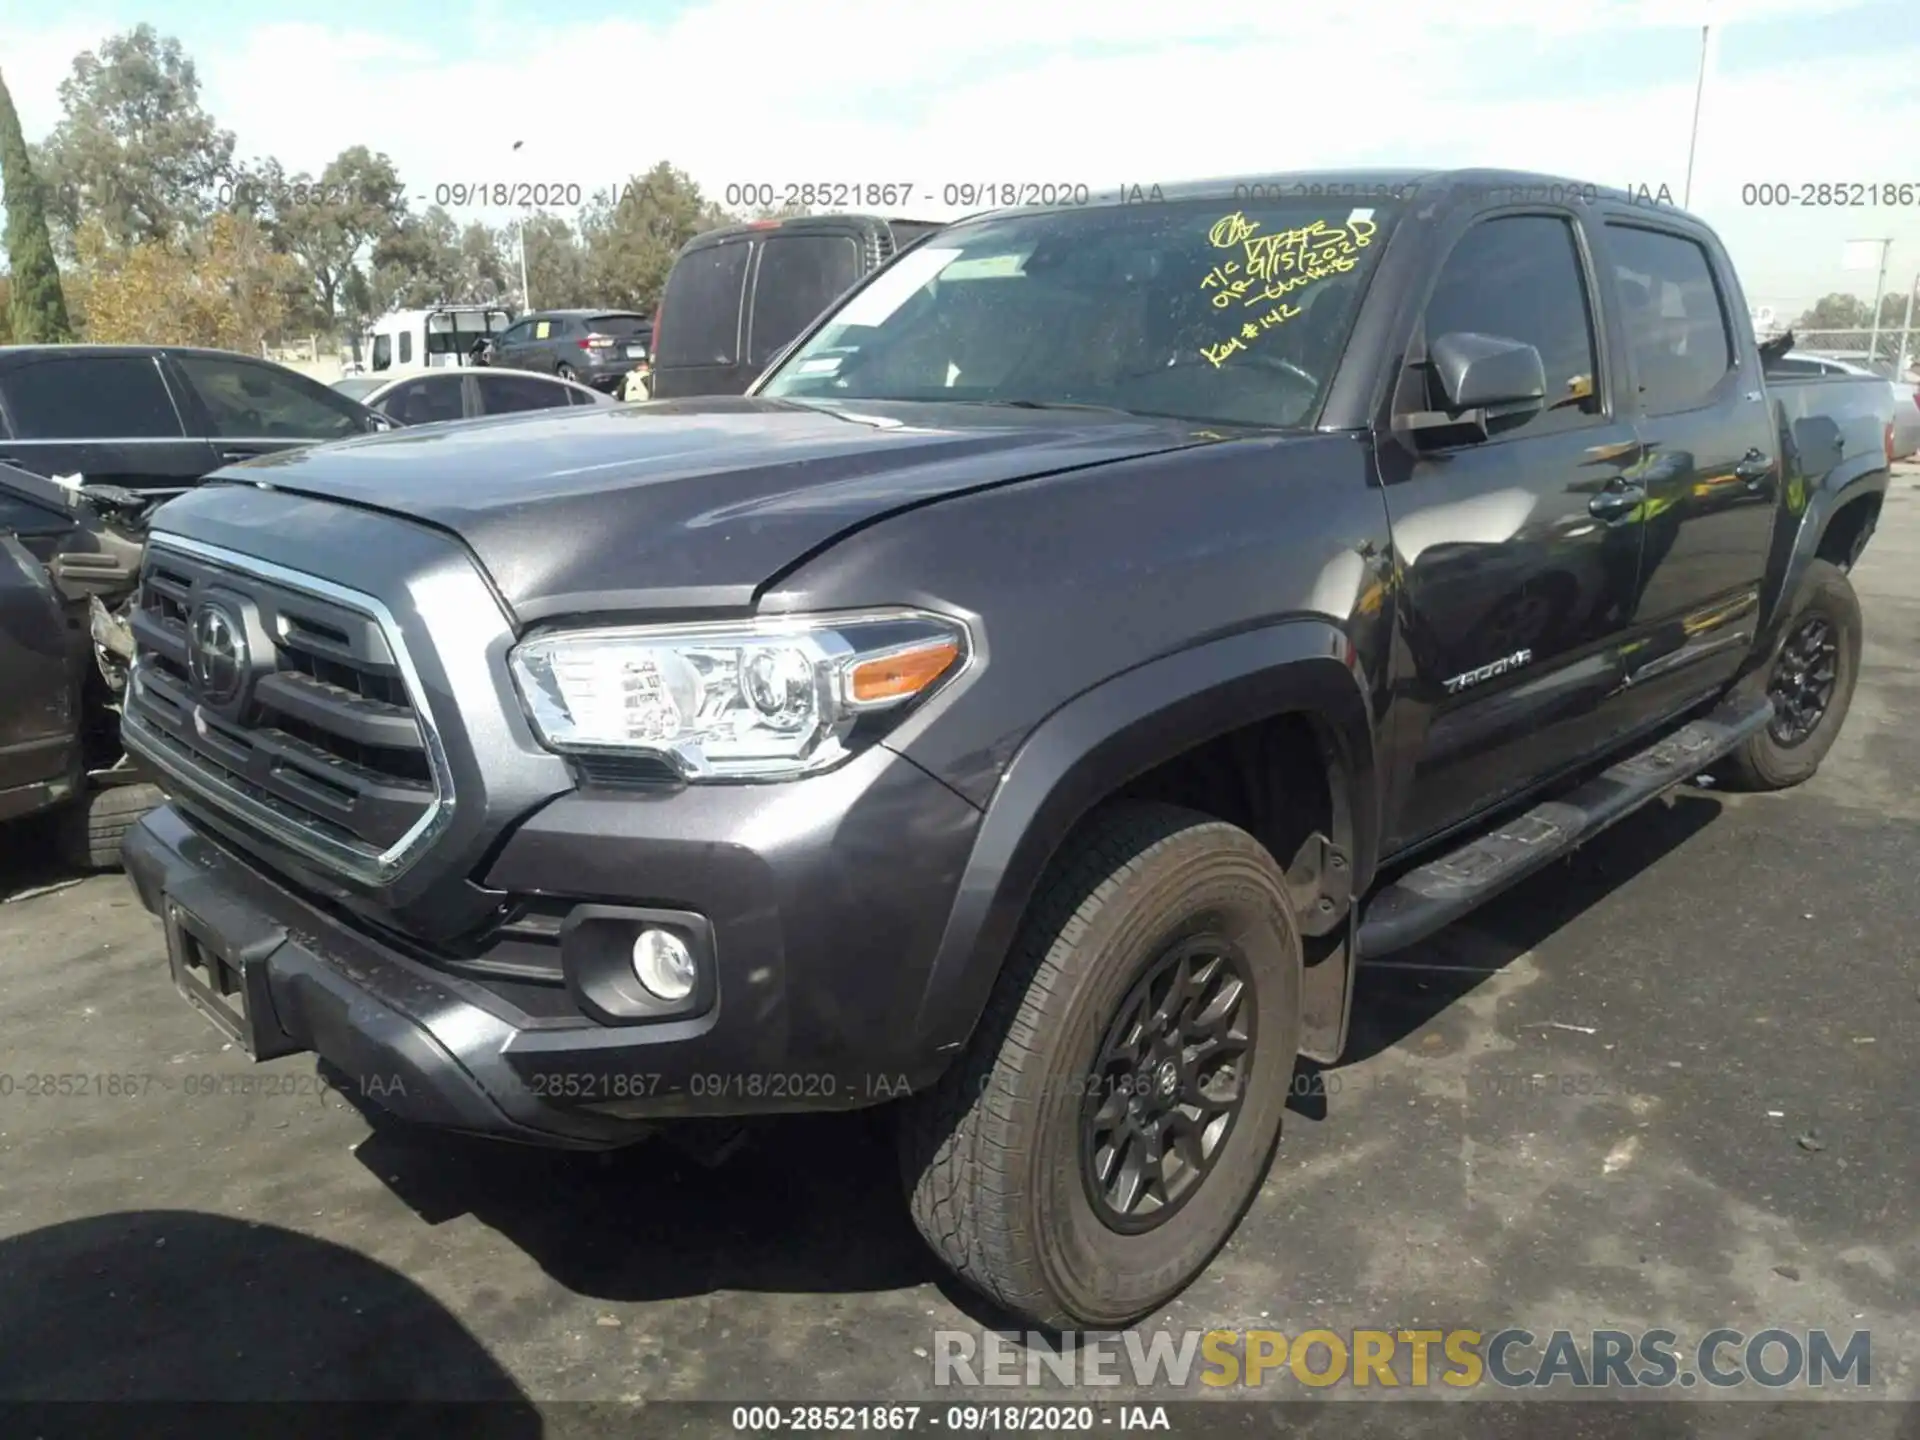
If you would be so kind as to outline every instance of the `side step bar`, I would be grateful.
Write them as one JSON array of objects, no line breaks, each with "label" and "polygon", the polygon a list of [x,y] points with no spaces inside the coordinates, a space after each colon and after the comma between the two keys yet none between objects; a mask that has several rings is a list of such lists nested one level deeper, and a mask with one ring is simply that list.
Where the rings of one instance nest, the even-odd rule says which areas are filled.
[{"label": "side step bar", "polygon": [[1731,700],[1561,796],[1543,802],[1444,855],[1414,869],[1376,893],[1362,913],[1357,948],[1361,961],[1405,947],[1425,938],[1565,854],[1612,823],[1696,775],[1765,726],[1773,716],[1772,702],[1764,698]]}]

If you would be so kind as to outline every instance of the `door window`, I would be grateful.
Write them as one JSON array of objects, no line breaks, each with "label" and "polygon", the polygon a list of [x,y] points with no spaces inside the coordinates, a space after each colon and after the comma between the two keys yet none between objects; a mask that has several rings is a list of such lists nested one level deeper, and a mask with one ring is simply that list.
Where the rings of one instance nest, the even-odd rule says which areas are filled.
[{"label": "door window", "polygon": [[511,326],[499,334],[495,342],[497,346],[517,345],[526,341],[532,333],[532,322],[523,321]]},{"label": "door window", "polygon": [[[1501,438],[1549,433],[1588,424],[1602,409],[1591,307],[1574,232],[1569,221],[1549,216],[1519,215],[1486,220],[1469,229],[1448,256],[1426,309],[1425,333],[1429,344],[1447,333],[1470,332],[1532,344],[1540,352],[1546,379],[1546,406],[1493,432]],[[1428,404],[1437,409],[1444,403],[1432,376]]]},{"label": "door window", "polygon": [[0,389],[11,417],[14,436],[20,440],[182,438],[185,429],[154,359],[144,356],[90,356],[48,358],[10,368],[0,378]]},{"label": "door window", "polygon": [[1736,364],[1727,317],[1707,254],[1697,242],[1674,234],[1620,225],[1608,227],[1608,241],[1615,263],[1615,284],[1633,357],[1643,406],[1649,415],[1673,414],[1705,405]]},{"label": "door window", "polygon": [[494,414],[562,407],[570,405],[568,386],[528,376],[494,374],[479,376],[482,414]]},{"label": "door window", "polygon": [[392,364],[392,351],[391,336],[383,333],[375,336],[372,353],[371,369],[376,372],[388,369]]},{"label": "door window", "polygon": [[773,236],[763,243],[752,304],[749,364],[763,365],[860,278],[860,250],[853,237],[832,235]]},{"label": "door window", "polygon": [[411,331],[403,331],[399,336],[399,364],[404,365],[411,363],[413,357],[412,336]]},{"label": "door window", "polygon": [[283,439],[295,441],[323,441],[366,432],[365,412],[339,395],[302,376],[243,359],[182,355],[175,359],[207,410],[216,437],[233,439]]},{"label": "door window", "polygon": [[404,426],[463,419],[462,376],[445,376],[418,379],[401,384],[375,407]]},{"label": "door window", "polygon": [[672,267],[660,308],[674,316],[675,324],[669,327],[665,341],[655,349],[655,367],[729,366],[736,363],[740,315],[749,248],[745,241],[706,246],[687,253]]}]

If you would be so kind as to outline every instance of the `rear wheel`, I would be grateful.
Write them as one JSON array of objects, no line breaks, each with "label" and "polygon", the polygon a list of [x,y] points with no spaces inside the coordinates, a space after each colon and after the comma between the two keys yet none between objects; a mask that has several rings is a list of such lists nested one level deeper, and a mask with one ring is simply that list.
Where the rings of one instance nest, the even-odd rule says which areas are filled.
[{"label": "rear wheel", "polygon": [[1775,712],[1767,728],[1752,736],[1719,767],[1720,778],[1736,789],[1773,791],[1802,783],[1816,772],[1843,725],[1857,680],[1863,642],[1860,606],[1845,572],[1831,562],[1811,561],[1764,681]]},{"label": "rear wheel", "polygon": [[965,1056],[932,1088],[903,1106],[900,1149],[913,1215],[925,1239],[958,1275],[1012,1312],[1053,1328],[1126,1325],[1168,1302],[1200,1273],[1237,1224],[1267,1173],[1299,1045],[1301,946],[1279,868],[1256,839],[1236,827],[1173,806],[1129,804],[1108,809],[1084,827],[1043,884]]},{"label": "rear wheel", "polygon": [[570,365],[563,362],[558,365],[555,372],[558,378],[568,381],[575,381],[576,373]]}]

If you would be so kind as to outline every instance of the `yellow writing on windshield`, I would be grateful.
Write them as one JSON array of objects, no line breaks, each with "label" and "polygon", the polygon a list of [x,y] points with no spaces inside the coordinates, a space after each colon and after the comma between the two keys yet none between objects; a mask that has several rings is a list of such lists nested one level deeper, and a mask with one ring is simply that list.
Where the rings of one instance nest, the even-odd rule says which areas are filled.
[{"label": "yellow writing on windshield", "polygon": [[1302,312],[1299,306],[1279,304],[1243,323],[1236,334],[1215,345],[1201,347],[1201,354],[1218,369],[1232,355],[1246,350],[1249,342],[1257,338],[1268,329],[1296,317]]},{"label": "yellow writing on windshield", "polygon": [[1200,351],[1217,368],[1267,328],[1299,313],[1298,307],[1272,303],[1313,282],[1352,271],[1378,231],[1368,212],[1355,211],[1343,225],[1333,225],[1323,218],[1286,231],[1262,233],[1260,223],[1237,210],[1214,221],[1207,235],[1215,250],[1237,252],[1209,269],[1199,282],[1214,308],[1273,306],[1240,328],[1239,333]]},{"label": "yellow writing on windshield", "polygon": [[1225,249],[1241,243],[1253,234],[1258,228],[1258,223],[1249,221],[1242,212],[1237,211],[1218,219],[1209,231],[1209,240],[1214,247]]}]

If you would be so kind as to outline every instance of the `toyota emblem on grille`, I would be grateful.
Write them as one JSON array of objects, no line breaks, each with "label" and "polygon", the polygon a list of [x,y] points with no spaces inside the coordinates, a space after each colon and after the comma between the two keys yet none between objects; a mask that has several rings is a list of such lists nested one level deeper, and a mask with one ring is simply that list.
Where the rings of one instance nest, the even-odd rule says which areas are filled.
[{"label": "toyota emblem on grille", "polygon": [[248,658],[245,636],[238,618],[223,605],[208,601],[199,605],[193,613],[188,635],[188,668],[199,698],[216,705],[231,701],[240,689]]}]

